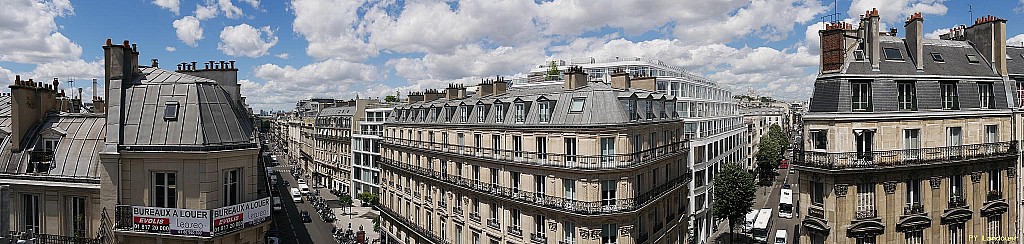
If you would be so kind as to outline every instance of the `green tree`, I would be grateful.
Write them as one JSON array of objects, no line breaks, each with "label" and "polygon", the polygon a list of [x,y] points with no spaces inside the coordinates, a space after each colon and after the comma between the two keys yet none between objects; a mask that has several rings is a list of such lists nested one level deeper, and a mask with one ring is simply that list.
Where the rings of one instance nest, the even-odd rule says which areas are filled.
[{"label": "green tree", "polygon": [[552,60],[549,66],[549,68],[547,72],[545,80],[557,80],[559,74],[558,65],[556,61]]},{"label": "green tree", "polygon": [[384,98],[385,102],[400,102],[400,99],[395,96],[391,95],[389,95]]},{"label": "green tree", "polygon": [[349,207],[352,205],[353,201],[350,195],[342,195],[339,200],[342,206],[345,207]]},{"label": "green tree", "polygon": [[743,223],[745,215],[752,210],[755,198],[756,189],[753,176],[739,165],[734,163],[726,163],[714,180],[714,186],[713,190],[714,198],[712,208],[713,214],[716,218],[729,220],[730,241],[732,238],[736,223]]}]

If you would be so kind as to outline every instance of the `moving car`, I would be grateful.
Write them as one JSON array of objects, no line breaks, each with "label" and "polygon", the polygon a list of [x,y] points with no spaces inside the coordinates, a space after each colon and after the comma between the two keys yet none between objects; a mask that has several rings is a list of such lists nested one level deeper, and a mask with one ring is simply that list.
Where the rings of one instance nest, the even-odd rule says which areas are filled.
[{"label": "moving car", "polygon": [[301,210],[300,217],[303,223],[308,223],[312,222],[312,220],[308,212],[306,211],[302,211]]},{"label": "moving car", "polygon": [[297,188],[290,188],[290,191],[293,202],[299,203],[303,202],[302,197],[302,195],[299,189]]},{"label": "moving car", "polygon": [[311,194],[309,187],[309,186],[304,183],[299,182],[298,188],[302,194],[307,195]]},{"label": "moving car", "polygon": [[305,179],[300,179],[302,178],[296,180],[298,184],[299,184],[301,185],[307,183],[303,180]]},{"label": "moving car", "polygon": [[279,211],[283,209],[282,206],[281,198],[279,197],[274,197],[272,198],[273,210],[275,211]]},{"label": "moving car", "polygon": [[788,243],[787,240],[787,231],[785,230],[777,230],[774,243],[777,244],[784,244]]}]

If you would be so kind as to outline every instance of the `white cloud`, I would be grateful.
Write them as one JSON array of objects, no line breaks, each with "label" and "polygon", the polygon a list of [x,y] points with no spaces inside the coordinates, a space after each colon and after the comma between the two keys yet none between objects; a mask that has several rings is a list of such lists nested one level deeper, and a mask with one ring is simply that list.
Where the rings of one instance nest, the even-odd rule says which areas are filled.
[{"label": "white cloud", "polygon": [[1020,0],[1017,7],[1014,8],[1013,11],[1019,14],[1020,13],[1024,13],[1024,0]]},{"label": "white cloud", "polygon": [[388,14],[384,6],[377,6],[376,11],[368,11],[366,29],[370,36],[369,41],[379,47],[401,52],[428,52],[447,53],[461,45],[480,41],[500,45],[510,45],[537,38],[539,29],[531,22],[537,11],[537,5],[530,1],[520,0],[514,1],[492,0],[468,0],[458,2],[458,8],[453,10],[446,2],[435,1],[431,2],[407,2],[401,14]]},{"label": "white cloud", "polygon": [[75,14],[73,8],[67,0],[43,2],[28,0],[5,1],[0,11],[0,27],[0,43],[0,61],[23,63],[38,63],[77,59],[82,53],[82,48],[59,32],[54,18],[67,16]]},{"label": "white cloud", "polygon": [[236,56],[259,57],[268,54],[268,50],[278,43],[278,39],[268,25],[258,29],[247,24],[243,24],[235,26],[226,26],[222,31],[220,35],[221,41],[218,45],[218,49],[222,51],[227,55]]},{"label": "white cloud", "polygon": [[945,15],[949,9],[944,5],[945,0],[853,0],[847,14],[852,18],[858,18],[873,8],[878,10],[880,19],[885,23],[896,24],[896,26],[901,26],[906,17],[916,12],[920,12],[924,15]]},{"label": "white cloud", "polygon": [[1024,34],[1019,34],[1017,35],[1012,37],[1008,39],[1007,40],[1007,45],[1014,46],[1024,46]]},{"label": "white cloud", "polygon": [[180,14],[180,4],[179,0],[154,0],[152,3],[160,7],[168,10],[172,12],[176,15]]},{"label": "white cloud", "polygon": [[253,7],[254,8],[258,8],[259,6],[259,0],[240,0],[243,2],[247,3]]},{"label": "white cloud", "polygon": [[366,36],[359,29],[357,11],[363,3],[359,1],[343,0],[292,0],[291,8],[296,16],[293,25],[293,31],[306,39],[309,44],[306,49],[308,55],[319,60],[338,58],[349,61],[358,62],[364,60],[369,57],[377,55],[378,50],[362,39]]},{"label": "white cloud", "polygon": [[166,48],[165,46],[165,50],[168,52],[172,52],[176,51],[176,48],[171,46],[167,46]]},{"label": "white cloud", "polygon": [[275,56],[281,59],[288,59],[289,57],[289,53],[282,53],[275,55]]},{"label": "white cloud", "polygon": [[939,39],[942,34],[945,34],[949,32],[949,29],[937,29],[937,30],[927,33],[924,34],[924,38],[927,39]]},{"label": "white cloud", "polygon": [[182,18],[174,21],[172,25],[176,30],[176,34],[179,40],[188,45],[193,47],[197,47],[199,40],[203,39],[203,30],[200,26],[200,22],[196,17],[192,16],[186,16]]},{"label": "white cloud", "polygon": [[235,19],[242,16],[243,14],[241,10],[241,9],[236,6],[235,7],[231,1],[232,0],[218,0],[218,3],[219,7],[227,18]]},{"label": "white cloud", "polygon": [[755,0],[737,10],[719,13],[719,15],[687,23],[677,23],[674,32],[675,36],[681,40],[701,44],[730,42],[736,38],[742,37],[752,34],[766,40],[775,41],[784,39],[793,29],[795,24],[805,23],[826,10],[818,1],[810,0]]},{"label": "white cloud", "polygon": [[478,76],[511,75],[527,71],[532,66],[545,59],[543,42],[529,45],[514,47],[503,46],[493,49],[484,49],[476,45],[464,45],[457,48],[451,54],[444,54],[430,53],[421,58],[402,58],[389,60],[386,65],[396,70],[396,74],[411,81],[432,79],[439,80],[449,80],[472,76]]},{"label": "white cloud", "polygon": [[194,12],[194,16],[199,20],[204,20],[213,18],[217,16],[218,10],[217,6],[212,4],[206,5],[204,6],[196,4],[196,9]]},{"label": "white cloud", "polygon": [[80,60],[66,61],[60,61],[40,64],[35,67],[31,73],[31,77],[36,77],[36,80],[45,79],[51,79],[55,77],[64,80],[69,77],[73,77],[81,81],[86,80],[90,80],[93,78],[102,79],[104,75],[103,72],[103,60],[98,60],[89,62],[79,59]]},{"label": "white cloud", "polygon": [[290,66],[283,67],[273,64],[264,64],[256,67],[253,72],[256,77],[266,81],[262,84],[246,80],[240,81],[242,93],[249,98],[246,102],[262,107],[267,107],[275,109],[285,109],[293,105],[296,99],[316,97],[353,97],[359,90],[356,86],[365,86],[373,81],[387,79],[386,75],[375,67],[370,65],[345,61],[340,59],[328,59],[297,68]]}]

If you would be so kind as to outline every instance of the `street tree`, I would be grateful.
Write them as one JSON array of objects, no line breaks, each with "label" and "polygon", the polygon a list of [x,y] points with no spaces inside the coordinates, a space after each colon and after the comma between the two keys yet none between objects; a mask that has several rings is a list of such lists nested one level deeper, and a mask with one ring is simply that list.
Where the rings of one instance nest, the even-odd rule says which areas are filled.
[{"label": "street tree", "polygon": [[714,186],[713,190],[714,198],[712,208],[713,215],[717,218],[722,219],[727,219],[729,222],[730,241],[732,238],[736,223],[743,223],[745,215],[752,210],[755,198],[755,193],[756,189],[753,176],[738,164],[734,163],[726,163],[714,180]]},{"label": "street tree", "polygon": [[757,146],[758,150],[754,156],[757,164],[757,171],[758,183],[761,185],[770,185],[775,173],[774,169],[778,167],[778,163],[781,159],[781,156],[778,143],[772,140],[768,134],[761,137],[761,139]]}]

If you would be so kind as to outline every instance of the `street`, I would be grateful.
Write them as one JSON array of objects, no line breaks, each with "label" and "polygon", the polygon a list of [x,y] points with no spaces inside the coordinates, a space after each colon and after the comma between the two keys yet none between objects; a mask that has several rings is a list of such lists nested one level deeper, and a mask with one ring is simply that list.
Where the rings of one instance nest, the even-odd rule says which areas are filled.
[{"label": "street", "polygon": [[[337,243],[332,234],[333,225],[322,220],[315,209],[309,202],[305,200],[301,203],[297,203],[293,202],[289,192],[289,187],[294,187],[298,185],[296,179],[292,176],[289,165],[284,157],[279,156],[279,165],[272,168],[278,172],[278,177],[288,182],[289,186],[284,186],[280,181],[276,187],[278,190],[273,195],[281,198],[283,210],[274,213],[274,224],[278,231],[278,236],[282,243]],[[303,223],[299,217],[300,211],[307,211],[312,219],[312,223]]]},{"label": "street", "polygon": [[[790,169],[780,169],[777,176],[771,187],[758,187],[755,196],[753,211],[770,207],[773,211],[773,228],[768,234],[768,243],[773,243],[775,234],[777,230],[787,230],[788,237],[787,239],[788,243],[797,243],[799,235],[799,222],[800,214],[798,209],[801,203],[799,203],[798,181],[796,173],[790,173]],[[792,218],[782,218],[778,217],[778,213],[780,197],[780,191],[784,184],[790,184],[794,195],[793,209],[794,213]],[[728,234],[728,221],[722,221],[716,234],[712,239],[712,243],[729,243],[726,237]],[[749,233],[745,237],[741,238],[737,237],[737,243],[748,243]],[[786,158],[792,158],[791,150]],[[738,229],[743,224],[737,224]],[[737,235],[741,230],[736,230]]]}]

